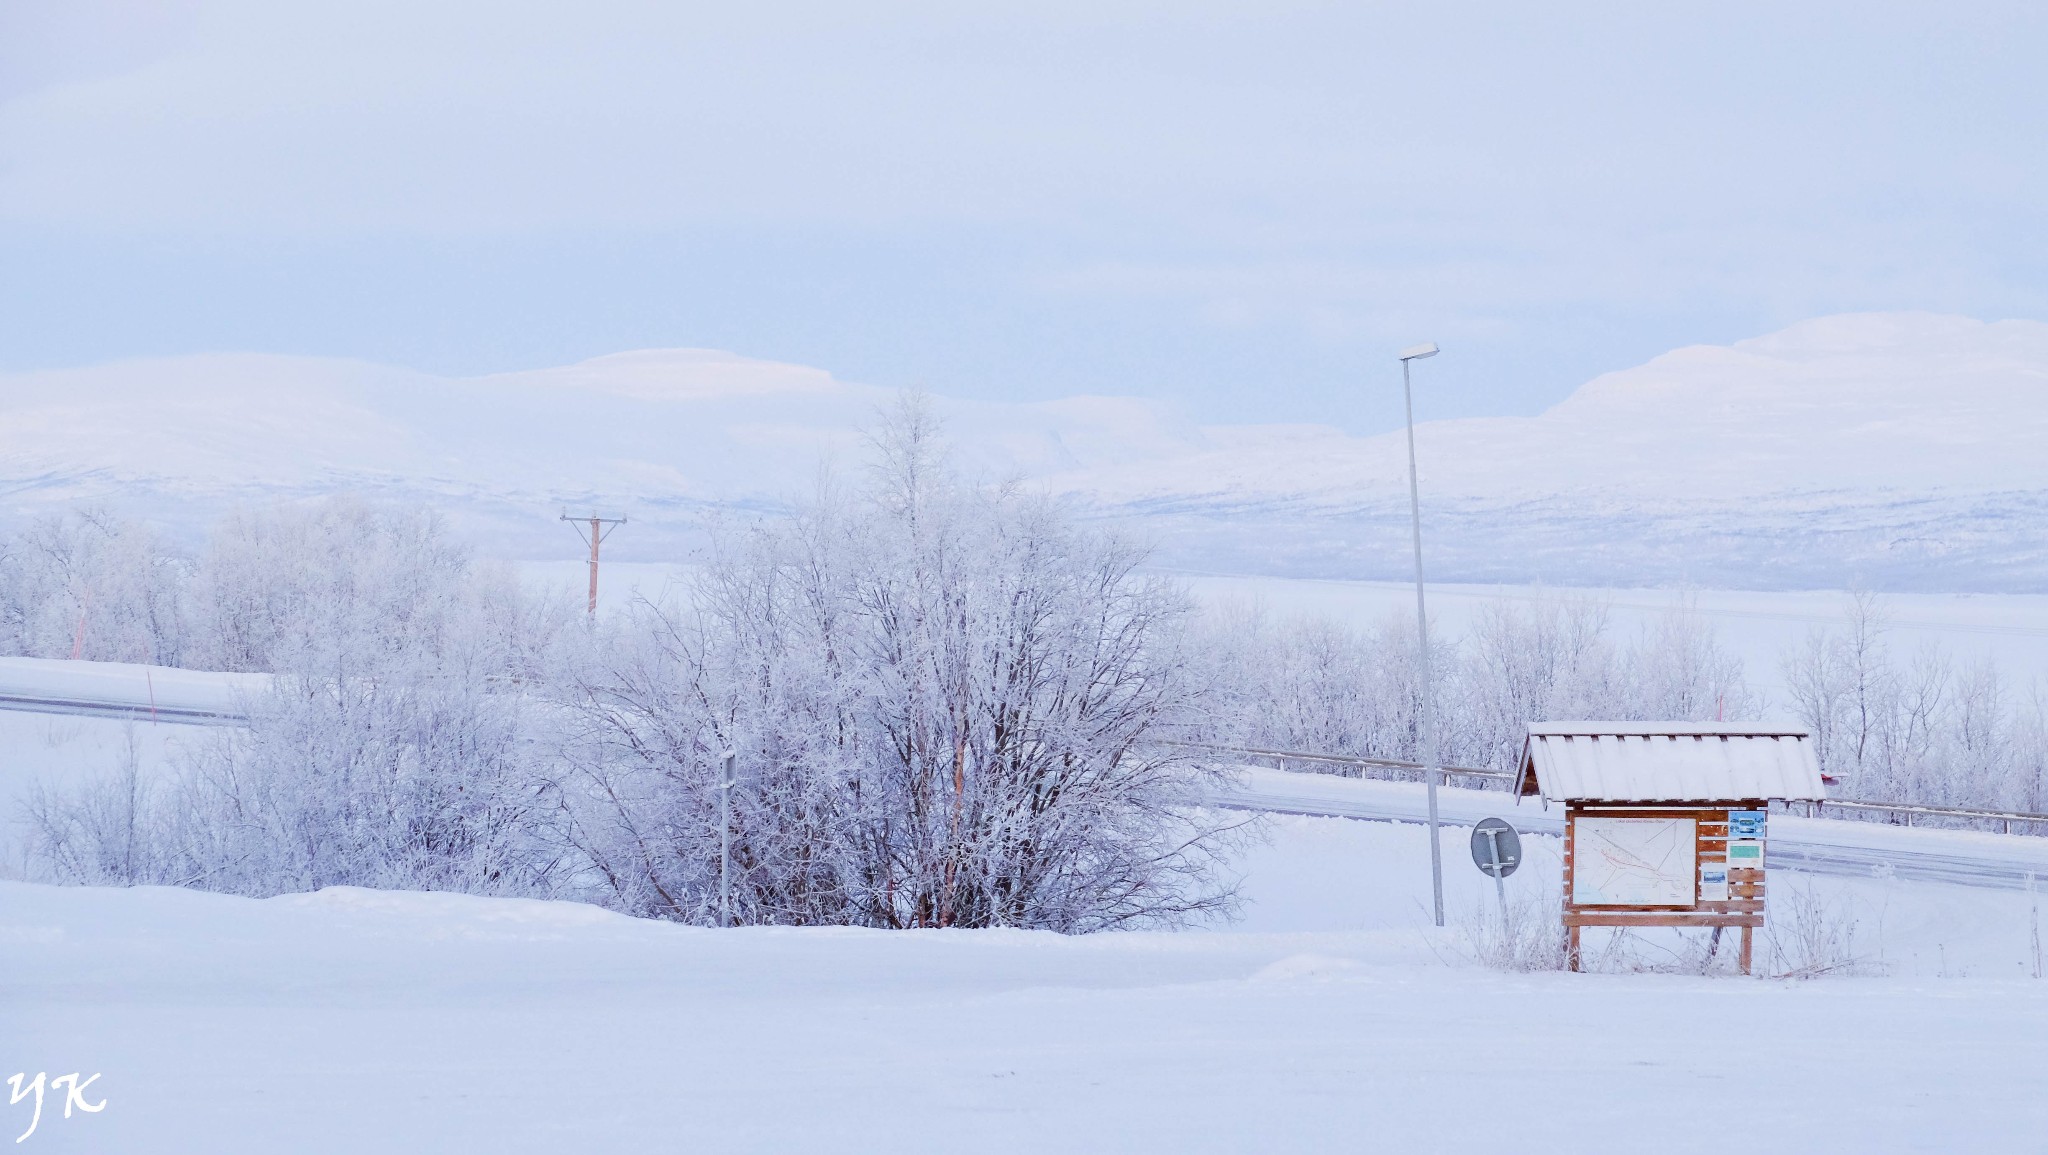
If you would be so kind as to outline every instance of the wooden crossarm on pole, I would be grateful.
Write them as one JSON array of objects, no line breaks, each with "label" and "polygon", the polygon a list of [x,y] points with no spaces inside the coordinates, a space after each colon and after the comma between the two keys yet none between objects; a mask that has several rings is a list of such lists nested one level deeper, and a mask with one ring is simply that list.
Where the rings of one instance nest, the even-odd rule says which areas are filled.
[{"label": "wooden crossarm on pole", "polygon": [[597,608],[600,549],[603,540],[627,520],[624,516],[612,518],[594,514],[573,516],[564,511],[559,520],[571,523],[589,547],[589,579],[587,612],[593,619]]}]

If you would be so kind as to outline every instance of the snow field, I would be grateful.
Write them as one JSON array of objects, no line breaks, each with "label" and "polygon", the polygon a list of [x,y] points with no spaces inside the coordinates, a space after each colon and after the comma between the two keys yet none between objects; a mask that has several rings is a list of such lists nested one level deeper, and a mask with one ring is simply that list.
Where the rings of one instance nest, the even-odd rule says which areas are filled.
[{"label": "snow field", "polygon": [[190,725],[0,710],[0,815],[0,879],[24,877],[25,830],[20,807],[39,783],[56,790],[88,778],[118,774],[132,751],[139,771],[146,776],[162,774],[176,751],[207,739],[209,728]]},{"label": "snow field", "polygon": [[[1463,827],[1443,832],[1450,928],[1431,929],[1425,831],[1416,824],[1273,816],[1242,854],[1244,918],[1222,929],[1067,937],[1037,932],[881,932],[847,928],[704,930],[628,918],[579,904],[344,889],[258,900],[160,888],[121,890],[0,883],[0,1072],[98,1072],[107,1111],[64,1119],[54,1098],[22,1151],[810,1151],[1432,1151],[1506,1142],[1530,1152],[1720,1151],[1735,1137],[1757,1151],[2040,1150],[2048,1119],[2038,1082],[2048,1059],[2048,983],[2031,978],[2035,896],[2010,890],[1774,872],[1772,928],[1797,949],[1801,898],[1842,945],[1843,973],[1805,982],[1668,974],[1692,958],[1678,933],[1638,936],[1611,955],[1599,931],[1587,943],[1606,974],[1498,973],[1472,961],[1472,938],[1494,914],[1492,885],[1470,865]],[[0,711],[2,805],[30,784],[119,771],[130,745],[149,774],[204,728]],[[1555,909],[1556,839],[1530,834],[1528,863],[1507,885],[1518,908]],[[1869,843],[2035,846],[2035,840],[1784,820]],[[1288,775],[1296,789],[1397,794],[1403,786]],[[1488,795],[1446,790],[1448,809],[1490,806],[1525,827],[1532,816]],[[27,1128],[27,1103],[0,1111],[0,1140]]]},{"label": "snow field", "polygon": [[[1502,974],[1465,961],[1462,932],[1490,911],[1491,887],[1465,857],[1462,829],[1444,834],[1452,929],[1430,930],[1424,832],[1415,825],[1280,816],[1244,857],[1246,918],[1230,930],[1062,936],[1036,932],[885,932],[843,928],[707,930],[636,920],[576,904],[339,889],[260,901],[160,888],[115,890],[0,883],[0,1067],[102,1073],[103,1114],[45,1120],[24,1149],[47,1151],[1045,1151],[1443,1150],[1505,1141],[1527,1151],[1718,1151],[1736,1128],[1757,1151],[2034,1150],[2048,1127],[2038,1076],[2048,1058],[2048,985],[2023,976],[2027,895],[1896,881],[1774,878],[1776,899],[1802,883],[1849,905],[1890,974],[1796,982],[1636,973]],[[1529,868],[1508,881],[1518,893],[1555,885],[1552,840],[1536,836]],[[19,1134],[27,1114],[0,1115]]]}]

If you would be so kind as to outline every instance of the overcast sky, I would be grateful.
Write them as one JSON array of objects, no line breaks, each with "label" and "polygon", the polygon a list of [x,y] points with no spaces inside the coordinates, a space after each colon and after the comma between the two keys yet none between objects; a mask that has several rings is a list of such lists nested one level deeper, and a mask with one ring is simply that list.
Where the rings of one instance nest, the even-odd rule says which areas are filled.
[{"label": "overcast sky", "polygon": [[1733,341],[1820,313],[1923,308],[1990,317],[2048,318],[2048,11],[2047,4],[1156,4],[555,3],[0,0],[0,369],[68,365],[143,354],[230,350],[346,355],[459,374],[538,366],[646,346],[706,346],[820,366],[853,380],[989,398],[1112,392],[1172,398],[1201,420],[1323,420],[1364,432],[1399,421],[1396,347],[1432,338],[1446,351],[1424,369],[1423,415],[1537,412],[1589,377],[1685,343]]}]

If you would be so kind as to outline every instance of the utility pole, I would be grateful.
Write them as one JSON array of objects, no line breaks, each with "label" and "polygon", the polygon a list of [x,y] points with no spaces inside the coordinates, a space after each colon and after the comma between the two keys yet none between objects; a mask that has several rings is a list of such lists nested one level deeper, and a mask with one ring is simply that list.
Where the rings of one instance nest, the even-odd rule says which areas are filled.
[{"label": "utility pole", "polygon": [[571,523],[589,546],[589,568],[588,613],[593,619],[597,608],[600,551],[601,542],[618,526],[626,522],[626,517],[608,518],[593,514],[586,516],[573,517],[564,512],[559,520]]}]

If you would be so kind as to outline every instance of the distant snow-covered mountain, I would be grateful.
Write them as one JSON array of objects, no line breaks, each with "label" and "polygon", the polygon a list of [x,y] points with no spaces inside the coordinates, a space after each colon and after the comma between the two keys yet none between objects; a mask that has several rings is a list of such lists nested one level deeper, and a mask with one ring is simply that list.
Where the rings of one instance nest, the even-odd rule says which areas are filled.
[{"label": "distant snow-covered mountain", "polygon": [[[1418,428],[1432,575],[1448,580],[1757,586],[1869,584],[1902,589],[2048,589],[2048,324],[1913,314],[1825,317],[1735,345],[1687,347],[1591,382],[1540,416],[1433,421]],[[637,525],[614,541],[621,557],[661,558],[685,549],[719,511],[775,509],[808,489],[823,463],[858,468],[862,435],[892,391],[836,380],[824,371],[698,349],[624,353],[561,368],[459,379],[340,360],[248,355],[185,356],[0,376],[0,510],[19,516],[62,503],[94,500],[193,531],[233,505],[347,490],[442,505],[491,552],[533,558],[574,552],[575,543],[553,519],[562,507],[625,510]],[[966,464],[985,474],[1024,477],[1157,538],[1164,561],[1204,569],[1330,576],[1399,576],[1407,570],[1405,453],[1399,433],[1360,438],[1321,426],[1196,426],[1157,401],[1080,397],[1025,405],[934,398]]]},{"label": "distant snow-covered mountain", "polygon": [[[2048,324],[1919,314],[1866,314],[1822,318],[1729,346],[1691,346],[1592,381],[1540,416],[1436,421],[1417,428],[1433,572],[1446,578],[1590,584],[1691,582],[1735,587],[1872,585],[1897,588],[2037,590],[2048,587]],[[1399,433],[1359,439],[1321,428],[1208,429],[1212,448],[1162,462],[1139,462],[1053,478],[1109,508],[1145,512],[1178,551],[1199,540],[1202,563],[1240,570],[1260,564],[1302,574],[1399,574],[1407,530],[1405,453]]]}]

